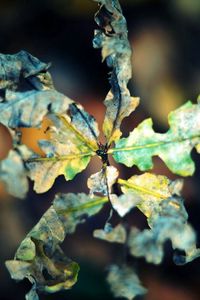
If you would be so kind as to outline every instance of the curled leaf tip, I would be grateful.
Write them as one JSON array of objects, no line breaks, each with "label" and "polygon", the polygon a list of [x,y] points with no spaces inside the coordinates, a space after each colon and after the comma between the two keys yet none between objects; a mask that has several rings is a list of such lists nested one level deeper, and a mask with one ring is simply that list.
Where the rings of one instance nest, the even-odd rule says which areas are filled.
[{"label": "curled leaf tip", "polygon": [[0,179],[5,185],[7,189],[7,190],[12,196],[23,199],[26,195],[28,191],[29,186],[26,171],[23,160],[26,159],[31,156],[31,152],[26,146],[22,145],[21,145],[9,151],[8,156],[4,160],[0,161]]}]

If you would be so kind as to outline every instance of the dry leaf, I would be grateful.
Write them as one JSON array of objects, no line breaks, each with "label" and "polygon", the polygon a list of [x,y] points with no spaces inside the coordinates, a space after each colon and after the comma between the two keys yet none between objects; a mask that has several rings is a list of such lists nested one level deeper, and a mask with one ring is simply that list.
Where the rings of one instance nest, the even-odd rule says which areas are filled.
[{"label": "dry leaf", "polygon": [[101,4],[100,8],[95,17],[96,23],[100,26],[101,30],[96,30],[93,44],[95,48],[102,48],[102,58],[106,60],[108,67],[112,69],[110,76],[110,80],[111,89],[105,99],[106,113],[103,125],[103,130],[109,145],[114,141],[118,140],[121,135],[120,126],[123,119],[131,114],[139,104],[139,98],[131,97],[127,85],[132,75],[131,64],[131,50],[127,35],[127,28],[126,21],[124,17],[118,0],[108,1],[101,0],[97,1]]},{"label": "dry leaf", "polygon": [[113,228],[110,224],[110,226],[105,226],[104,230],[102,229],[98,229],[94,230],[93,235],[96,239],[97,238],[110,242],[119,243],[125,243],[126,239],[126,231],[123,225],[122,224],[118,224],[117,226]]}]

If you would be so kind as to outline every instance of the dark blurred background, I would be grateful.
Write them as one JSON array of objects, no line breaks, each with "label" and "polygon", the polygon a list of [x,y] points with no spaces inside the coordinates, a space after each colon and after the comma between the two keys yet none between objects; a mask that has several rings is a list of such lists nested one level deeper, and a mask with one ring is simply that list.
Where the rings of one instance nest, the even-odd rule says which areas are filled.
[{"label": "dark blurred background", "polygon": [[[154,128],[160,132],[164,132],[168,129],[167,114],[189,99],[195,102],[199,92],[200,80],[200,0],[120,0],[128,23],[130,41],[133,48],[133,79],[130,83],[130,88],[133,95],[141,97],[141,105],[123,124],[124,136],[145,118],[151,116],[154,121]],[[102,103],[109,89],[108,79],[108,70],[105,64],[101,63],[100,51],[92,49],[93,30],[97,27],[93,20],[93,16],[98,4],[88,0],[17,0],[13,1],[0,0],[0,52],[12,54],[24,49],[45,62],[52,62],[51,72],[57,89],[80,103],[102,124],[105,109]],[[42,195],[35,195],[30,181],[30,191],[26,200],[14,199],[7,194],[2,183],[0,187],[0,254],[1,258],[0,277],[0,300],[24,299],[24,294],[31,288],[28,282],[17,283],[11,280],[7,271],[4,266],[4,260],[12,258],[19,243],[40,218],[45,211],[50,205],[56,192],[88,192],[86,184],[88,175],[98,171],[100,167],[100,161],[93,159],[89,167],[72,182],[65,182],[63,177],[58,178],[52,190]],[[119,246],[114,245],[92,238],[93,229],[102,227],[108,217],[109,208],[104,208],[100,215],[90,219],[83,225],[78,226],[76,233],[72,236],[68,236],[63,245],[65,253],[80,264],[81,269],[78,283],[68,292],[51,295],[41,295],[41,300],[66,299],[76,300],[85,298],[89,299],[113,299],[105,280],[106,268],[109,264],[120,260],[123,249]],[[167,242],[164,262],[159,266],[148,264],[142,259],[136,260],[127,257],[128,261],[137,269],[143,283],[150,291],[143,299],[148,300],[200,300],[200,258],[185,266],[178,267],[173,264],[171,244]],[[186,178],[183,192],[190,221],[197,233],[199,247],[200,231],[200,224],[199,220],[200,208],[199,196],[200,160],[194,150],[192,155],[196,163],[197,169],[193,178]],[[23,141],[30,147],[38,152],[37,140],[44,137],[43,130],[27,129],[23,131]],[[0,159],[5,158],[11,145],[11,140],[5,128],[0,126]],[[145,228],[147,224],[141,213],[135,210],[126,217],[126,221],[141,228]],[[173,179],[177,178],[169,172],[159,158],[154,158],[155,166],[153,171],[158,174],[164,174]],[[126,178],[133,174],[140,174],[136,168],[130,169],[120,166],[121,177]],[[114,217],[115,223],[118,217]]]}]

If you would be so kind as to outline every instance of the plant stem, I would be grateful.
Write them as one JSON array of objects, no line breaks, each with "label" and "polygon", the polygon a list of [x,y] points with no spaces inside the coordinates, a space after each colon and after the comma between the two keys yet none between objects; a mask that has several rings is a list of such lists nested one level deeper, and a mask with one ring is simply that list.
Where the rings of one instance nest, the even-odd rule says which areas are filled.
[{"label": "plant stem", "polygon": [[85,203],[81,205],[79,205],[75,207],[70,207],[66,209],[61,210],[57,210],[58,213],[61,214],[67,214],[73,212],[82,211],[82,210],[97,206],[101,204],[105,203],[109,201],[108,198],[109,197],[100,197],[102,198],[97,198],[92,201]]}]

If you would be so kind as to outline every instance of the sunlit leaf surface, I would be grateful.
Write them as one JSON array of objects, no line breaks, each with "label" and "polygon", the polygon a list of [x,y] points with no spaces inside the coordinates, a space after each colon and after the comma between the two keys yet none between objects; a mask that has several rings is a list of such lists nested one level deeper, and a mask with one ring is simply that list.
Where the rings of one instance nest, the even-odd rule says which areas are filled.
[{"label": "sunlit leaf surface", "polygon": [[113,153],[113,156],[116,161],[124,164],[129,167],[136,165],[142,171],[151,169],[153,166],[152,157],[158,155],[165,163],[172,172],[182,176],[187,176],[192,175],[195,169],[194,163],[191,157],[191,150],[200,143],[200,104],[192,104],[189,100],[188,102],[175,111],[170,113],[168,118],[170,127],[170,129],[164,134],[155,133],[152,127],[152,119],[147,119],[140,124],[137,128],[133,130],[127,138],[123,138],[116,142],[115,148],[110,150],[110,153]]},{"label": "sunlit leaf surface", "polygon": [[130,178],[126,180],[119,179],[118,181],[121,185],[122,192],[126,194],[119,197],[113,199],[113,205],[120,215],[124,216],[125,212],[129,212],[130,208],[137,206],[147,217],[151,216],[154,211],[158,208],[161,201],[170,197],[175,194],[179,196],[182,185],[182,181],[180,180],[173,181],[169,180],[166,176],[157,175],[149,173],[145,173],[141,175],[135,175]]},{"label": "sunlit leaf surface", "polygon": [[91,156],[93,156],[98,147],[97,143],[98,129],[95,120],[83,110],[81,106],[73,104],[69,105],[69,115],[52,115],[51,118],[54,125],[49,128],[50,137],[50,141],[40,141],[39,145],[44,152],[46,157],[34,158],[26,164],[28,165],[30,178],[35,181],[34,188],[36,192],[41,193],[47,191],[53,184],[56,178],[60,175],[64,175],[66,180],[72,180],[76,174],[79,173],[86,168],[90,160]]}]

